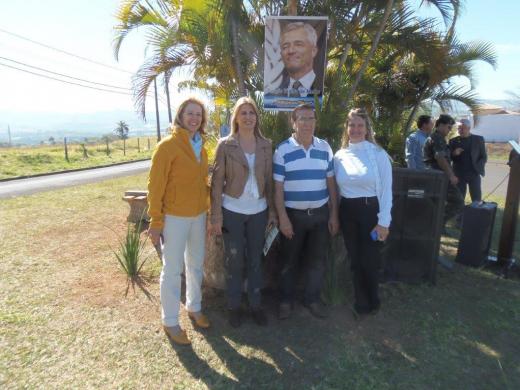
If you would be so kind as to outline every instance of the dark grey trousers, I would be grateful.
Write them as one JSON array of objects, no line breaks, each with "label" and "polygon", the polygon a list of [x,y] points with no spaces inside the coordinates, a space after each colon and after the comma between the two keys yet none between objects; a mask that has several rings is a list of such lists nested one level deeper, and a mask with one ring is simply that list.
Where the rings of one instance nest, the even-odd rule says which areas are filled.
[{"label": "dark grey trousers", "polygon": [[294,291],[301,258],[306,258],[305,279],[305,291],[304,300],[307,305],[318,302],[320,298],[321,287],[325,268],[325,262],[329,239],[328,223],[329,215],[329,209],[327,205],[308,211],[286,208],[294,233],[293,239],[288,239],[282,235],[280,261],[282,268],[280,278],[280,303],[291,303],[294,299]]},{"label": "dark grey trousers", "polygon": [[469,191],[472,202],[478,201],[482,200],[481,180],[481,176],[477,174],[468,174],[464,175],[457,175],[459,181],[457,185],[461,193],[463,200],[466,196],[467,189],[469,186]]},{"label": "dark grey trousers", "polygon": [[243,281],[243,268],[247,261],[248,298],[250,307],[254,309],[261,305],[262,270],[261,265],[263,245],[268,216],[267,210],[256,214],[250,215],[233,212],[223,208],[223,236],[224,242],[228,305],[229,309],[236,309],[240,307]]}]

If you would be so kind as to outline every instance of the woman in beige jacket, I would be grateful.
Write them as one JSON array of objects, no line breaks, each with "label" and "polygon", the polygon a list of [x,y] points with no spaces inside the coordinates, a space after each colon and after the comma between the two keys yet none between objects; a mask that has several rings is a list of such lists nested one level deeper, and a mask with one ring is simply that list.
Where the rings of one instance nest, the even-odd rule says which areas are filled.
[{"label": "woman in beige jacket", "polygon": [[218,142],[211,184],[211,229],[213,233],[219,235],[223,234],[225,251],[225,263],[227,275],[227,292],[230,326],[237,327],[241,325],[242,315],[240,307],[243,281],[242,274],[243,267],[247,261],[248,299],[253,319],[258,325],[267,326],[267,317],[261,307],[261,296],[262,276],[261,261],[265,230],[268,225],[277,223],[273,199],[272,168],[272,143],[262,135],[259,126],[259,111],[253,99],[244,96],[238,100],[234,107],[231,119],[231,134]]}]

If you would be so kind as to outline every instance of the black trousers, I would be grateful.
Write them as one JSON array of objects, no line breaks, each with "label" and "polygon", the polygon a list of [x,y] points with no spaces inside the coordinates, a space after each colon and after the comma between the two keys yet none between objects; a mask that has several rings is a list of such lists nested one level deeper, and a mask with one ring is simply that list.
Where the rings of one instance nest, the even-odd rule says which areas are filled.
[{"label": "black trousers", "polygon": [[282,303],[291,303],[294,299],[294,291],[299,268],[300,259],[305,257],[307,261],[305,272],[305,293],[304,300],[306,304],[318,302],[320,298],[321,287],[324,274],[326,254],[329,238],[328,224],[329,214],[328,205],[306,211],[286,208],[287,213],[292,225],[294,233],[293,239],[288,239],[282,235],[281,252],[280,299]]},{"label": "black trousers", "polygon": [[347,198],[342,197],[339,210],[340,224],[345,244],[351,263],[351,270],[353,275],[354,297],[354,309],[359,313],[367,313],[378,308],[380,304],[379,293],[379,269],[381,265],[381,255],[382,243],[378,241],[373,241],[370,234],[377,224],[379,208],[377,197]]},{"label": "black trousers", "polygon": [[472,202],[478,201],[482,200],[481,180],[481,176],[475,173],[471,173],[467,174],[463,174],[457,175],[459,181],[457,185],[461,194],[463,201],[466,196],[467,189],[469,186],[469,191]]}]

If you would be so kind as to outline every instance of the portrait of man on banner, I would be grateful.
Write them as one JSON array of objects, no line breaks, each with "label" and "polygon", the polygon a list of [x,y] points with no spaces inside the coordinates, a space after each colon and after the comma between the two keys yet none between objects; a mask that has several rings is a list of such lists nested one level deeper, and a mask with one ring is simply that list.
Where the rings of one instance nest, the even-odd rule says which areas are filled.
[{"label": "portrait of man on banner", "polygon": [[288,111],[301,104],[306,103],[314,105],[316,96],[321,105],[326,57],[327,29],[328,17],[270,16],[266,18],[265,35],[264,98],[264,107],[267,109]]}]

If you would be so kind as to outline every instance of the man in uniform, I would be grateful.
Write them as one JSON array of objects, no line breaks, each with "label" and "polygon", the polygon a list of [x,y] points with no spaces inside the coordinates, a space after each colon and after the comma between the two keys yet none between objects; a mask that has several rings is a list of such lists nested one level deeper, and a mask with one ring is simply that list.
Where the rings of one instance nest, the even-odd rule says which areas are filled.
[{"label": "man in uniform", "polygon": [[447,175],[449,180],[446,199],[446,204],[444,216],[444,223],[461,212],[464,202],[461,193],[457,186],[459,179],[454,173],[451,164],[451,153],[447,143],[446,138],[455,122],[451,115],[441,114],[435,124],[435,130],[425,142],[423,150],[424,160],[425,166],[429,169],[441,170]]}]

